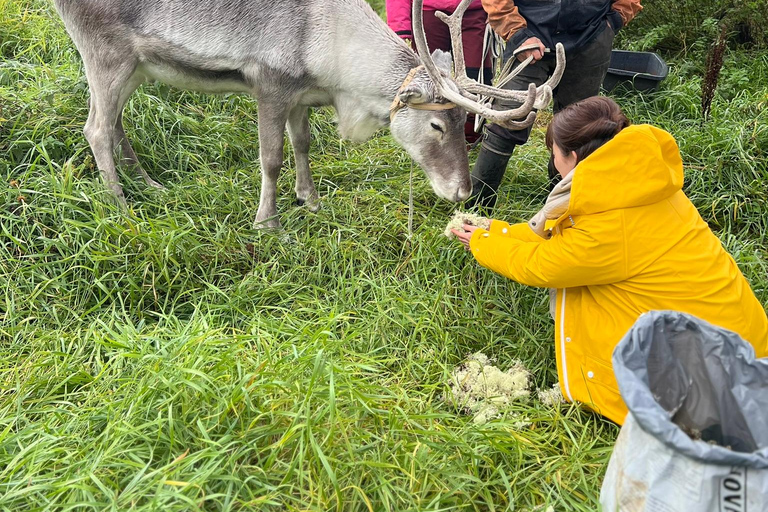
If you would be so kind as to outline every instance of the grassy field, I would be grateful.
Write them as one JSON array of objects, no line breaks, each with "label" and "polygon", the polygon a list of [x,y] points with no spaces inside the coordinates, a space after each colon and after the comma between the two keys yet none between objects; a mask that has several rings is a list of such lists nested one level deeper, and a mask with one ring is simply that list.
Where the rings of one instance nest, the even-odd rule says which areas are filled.
[{"label": "grassy field", "polygon": [[[519,358],[533,373],[534,387],[545,388],[556,382],[552,323],[548,315],[546,291],[519,286],[479,267],[460,247],[440,234],[455,206],[436,198],[420,172],[414,182],[414,237],[407,239],[409,160],[384,131],[360,146],[338,140],[329,110],[318,110],[311,117],[313,172],[324,205],[317,215],[293,205],[292,153],[278,187],[283,233],[253,231],[260,184],[255,101],[243,96],[205,96],[147,84],[132,98],[125,111],[126,129],[145,168],[168,189],[152,191],[133,175],[122,175],[131,211],[122,214],[107,198],[82,131],[87,114],[87,87],[78,55],[47,0],[0,0],[0,263],[0,510],[376,510],[596,510],[601,481],[618,427],[575,406],[547,407],[534,396],[519,401],[505,417],[480,425],[441,401],[451,370],[471,352],[484,351],[502,367]],[[615,96],[634,122],[650,122],[669,130],[678,139],[686,162],[686,191],[735,258],[763,303],[768,303],[768,168],[768,51],[730,49],[709,123],[701,123],[699,102],[703,57],[668,56],[672,72],[657,94],[622,93]],[[531,216],[546,196],[546,153],[541,126],[511,162],[496,217],[518,221]]]}]

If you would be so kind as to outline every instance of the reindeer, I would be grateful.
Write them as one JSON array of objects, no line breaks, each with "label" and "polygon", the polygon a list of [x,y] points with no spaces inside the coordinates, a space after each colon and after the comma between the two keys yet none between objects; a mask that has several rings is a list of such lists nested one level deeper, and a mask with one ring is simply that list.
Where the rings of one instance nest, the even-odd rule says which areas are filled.
[{"label": "reindeer", "polygon": [[[247,93],[258,99],[259,150],[262,175],[260,198],[254,227],[280,227],[276,209],[276,183],[283,160],[283,143],[286,126],[294,150],[297,176],[295,190],[297,201],[315,211],[320,204],[309,166],[309,107],[332,105],[337,113],[340,136],[357,142],[369,138],[376,130],[389,124],[393,137],[424,170],[436,195],[456,203],[467,198],[471,191],[468,160],[462,129],[467,109],[505,126],[521,128],[533,122],[532,106],[547,103],[562,71],[556,71],[549,82],[537,89],[532,83],[527,92],[511,92],[480,85],[465,76],[460,35],[461,16],[471,0],[466,0],[448,22],[453,24],[456,80],[449,78],[451,67],[450,56],[442,51],[429,55],[421,19],[422,0],[414,1],[418,51],[424,62],[388,28],[364,0],[53,0],[83,61],[90,92],[90,109],[84,132],[104,181],[122,206],[126,202],[112,155],[119,145],[124,161],[133,166],[149,186],[163,188],[142,169],[123,128],[122,111],[130,95],[145,81],[157,80],[180,88],[215,93]],[[479,95],[512,97],[524,103],[520,108],[499,112],[476,100]]]}]

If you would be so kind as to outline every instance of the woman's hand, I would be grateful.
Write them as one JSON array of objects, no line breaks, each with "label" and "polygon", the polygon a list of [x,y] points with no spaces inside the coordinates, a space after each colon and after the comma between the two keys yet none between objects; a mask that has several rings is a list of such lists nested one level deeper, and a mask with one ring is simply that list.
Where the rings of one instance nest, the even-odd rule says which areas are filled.
[{"label": "woman's hand", "polygon": [[470,250],[470,240],[474,231],[479,228],[475,226],[467,224],[463,224],[463,231],[456,229],[452,229],[451,231],[464,246],[466,250]]}]

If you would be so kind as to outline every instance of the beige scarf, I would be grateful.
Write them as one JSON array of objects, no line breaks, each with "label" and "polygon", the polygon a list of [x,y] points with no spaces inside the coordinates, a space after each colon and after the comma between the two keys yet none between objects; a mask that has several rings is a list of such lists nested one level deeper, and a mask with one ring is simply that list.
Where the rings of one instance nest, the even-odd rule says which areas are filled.
[{"label": "beige scarf", "polygon": [[[546,229],[545,225],[547,220],[556,220],[566,212],[569,206],[572,181],[575,171],[572,171],[556,185],[550,194],[541,210],[529,220],[528,225],[535,233],[543,238],[547,239],[551,238],[552,234],[551,229]],[[549,288],[549,311],[552,318],[555,319],[556,293],[556,288]]]},{"label": "beige scarf", "polygon": [[538,235],[548,240],[552,234],[550,229],[546,229],[546,220],[556,220],[567,211],[569,205],[572,180],[575,171],[572,171],[556,185],[552,191],[548,196],[544,206],[528,222],[529,227]]}]

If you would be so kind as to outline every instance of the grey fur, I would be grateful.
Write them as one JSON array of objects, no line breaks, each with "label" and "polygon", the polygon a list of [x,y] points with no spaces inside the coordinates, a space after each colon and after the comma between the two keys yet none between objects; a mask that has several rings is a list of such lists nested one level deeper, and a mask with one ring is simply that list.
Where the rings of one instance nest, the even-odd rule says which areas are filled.
[{"label": "grey fur", "polygon": [[[282,164],[283,136],[286,127],[295,151],[297,171],[296,193],[298,201],[315,210],[319,204],[309,167],[308,107],[332,104],[338,113],[338,129],[342,137],[363,141],[389,122],[389,107],[409,70],[419,65],[419,59],[362,0],[53,0],[82,57],[91,95],[89,116],[84,131],[104,181],[123,205],[125,201],[115,168],[113,150],[120,144],[125,162],[134,165],[149,185],[160,187],[141,169],[122,127],[121,112],[129,96],[144,80],[159,80],[181,88],[209,92],[241,92],[253,95],[259,102],[259,134],[262,183],[260,202],[254,225],[278,228],[276,205],[276,181]],[[458,202],[469,196],[471,185],[463,132],[465,110],[457,108],[442,111],[400,110],[390,125],[393,136],[424,169],[436,193],[443,198]],[[432,82],[422,69],[400,96],[406,103],[439,102]]]}]

